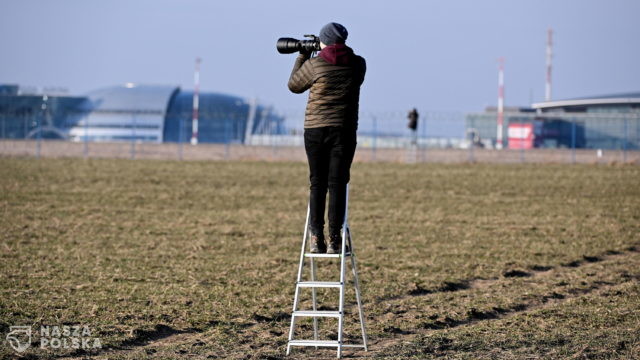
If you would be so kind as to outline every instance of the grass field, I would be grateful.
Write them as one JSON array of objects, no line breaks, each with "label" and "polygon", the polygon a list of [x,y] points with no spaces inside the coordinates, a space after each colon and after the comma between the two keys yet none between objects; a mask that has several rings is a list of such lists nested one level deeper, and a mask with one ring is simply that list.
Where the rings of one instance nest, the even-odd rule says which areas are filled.
[{"label": "grass field", "polygon": [[[188,162],[145,160],[0,158],[1,259],[0,264],[0,358],[17,357],[4,339],[11,325],[88,325],[104,347],[94,352],[70,349],[40,350],[37,335],[22,358],[96,357],[105,359],[186,358],[277,359],[284,358],[306,204],[307,172],[305,163],[217,162]],[[355,163],[352,176],[350,219],[357,251],[370,347],[370,352],[344,351],[347,357],[436,359],[441,357],[477,359],[639,358],[640,338],[640,167],[617,165],[422,165]],[[335,350],[295,349],[291,359],[334,358]],[[354,307],[350,305],[346,337],[358,340]],[[321,259],[320,272],[324,278],[337,273],[335,259]],[[337,293],[327,291],[319,296],[324,307],[333,308],[337,302]],[[334,322],[322,323],[323,335],[331,338]],[[299,333],[309,335],[310,327],[306,322]]]}]

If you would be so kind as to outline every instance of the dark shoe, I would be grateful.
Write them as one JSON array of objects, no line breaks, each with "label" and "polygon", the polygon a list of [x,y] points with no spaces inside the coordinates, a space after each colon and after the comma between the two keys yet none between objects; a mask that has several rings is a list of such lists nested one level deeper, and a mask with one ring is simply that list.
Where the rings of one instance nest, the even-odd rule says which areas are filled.
[{"label": "dark shoe", "polygon": [[338,254],[341,252],[342,238],[340,234],[332,234],[334,235],[330,235],[327,252],[327,254]]},{"label": "dark shoe", "polygon": [[324,236],[320,235],[311,235],[310,248],[310,252],[313,253],[324,253],[327,251],[326,246],[324,239]]}]

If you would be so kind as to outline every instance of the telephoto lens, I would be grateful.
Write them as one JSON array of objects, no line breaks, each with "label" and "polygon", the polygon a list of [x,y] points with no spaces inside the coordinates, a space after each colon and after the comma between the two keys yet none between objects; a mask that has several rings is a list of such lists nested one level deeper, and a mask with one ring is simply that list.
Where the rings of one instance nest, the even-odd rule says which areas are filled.
[{"label": "telephoto lens", "polygon": [[292,38],[283,37],[283,38],[278,39],[276,46],[277,47],[277,51],[282,54],[289,54],[298,51],[298,45],[300,41],[296,39]]},{"label": "telephoto lens", "polygon": [[299,51],[311,52],[320,50],[320,45],[319,41],[317,37],[313,35],[304,35],[309,38],[310,36],[311,40],[300,40],[292,38],[285,37],[278,39],[276,46],[278,52],[282,54],[288,54],[293,53]]}]

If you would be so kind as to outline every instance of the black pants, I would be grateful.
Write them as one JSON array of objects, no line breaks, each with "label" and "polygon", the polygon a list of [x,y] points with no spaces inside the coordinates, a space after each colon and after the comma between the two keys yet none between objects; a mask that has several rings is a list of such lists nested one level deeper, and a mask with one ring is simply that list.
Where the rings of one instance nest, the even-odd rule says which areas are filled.
[{"label": "black pants", "polygon": [[304,133],[305,146],[310,172],[310,230],[312,234],[322,234],[324,226],[324,217],[327,189],[330,193],[328,217],[330,234],[339,234],[344,220],[345,210],[346,186],[350,178],[350,169],[356,146],[356,130],[342,127],[322,127],[306,129]]}]

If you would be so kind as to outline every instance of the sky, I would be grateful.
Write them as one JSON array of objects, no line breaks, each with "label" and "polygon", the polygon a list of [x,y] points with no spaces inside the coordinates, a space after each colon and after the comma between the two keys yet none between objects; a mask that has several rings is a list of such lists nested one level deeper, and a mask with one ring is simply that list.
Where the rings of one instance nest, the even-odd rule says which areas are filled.
[{"label": "sky", "polygon": [[640,0],[557,0],[341,1],[326,0],[318,2],[284,1],[214,0],[0,0],[0,82],[40,87],[63,87],[78,95],[103,87],[127,83],[164,84],[178,85],[187,90],[193,89],[194,58],[201,57],[201,90],[256,98],[282,112],[303,110],[308,96],[290,93],[286,84],[296,55],[277,54],[275,43],[279,37],[300,37],[309,33],[317,34],[322,26],[333,21],[344,24],[350,33],[346,43],[367,60],[368,69],[360,100],[362,111],[406,111],[413,107],[426,111],[459,112],[480,111],[497,103],[498,58],[505,58],[505,105],[510,106],[527,106],[544,98],[546,37],[548,27],[554,30],[553,99],[563,99],[595,95],[640,91]]}]

